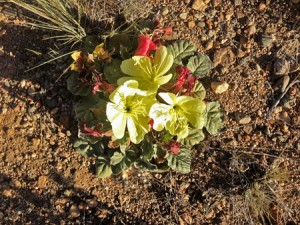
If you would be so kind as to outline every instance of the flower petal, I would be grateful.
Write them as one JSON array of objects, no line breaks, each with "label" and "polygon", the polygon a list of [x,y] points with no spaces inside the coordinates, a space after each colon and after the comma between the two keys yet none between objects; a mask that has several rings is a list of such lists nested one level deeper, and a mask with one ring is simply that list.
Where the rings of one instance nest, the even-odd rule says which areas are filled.
[{"label": "flower petal", "polygon": [[133,56],[131,59],[123,60],[120,67],[122,72],[130,76],[135,77],[142,77],[149,80],[151,79],[152,71],[152,63],[150,58],[149,57],[141,56]]},{"label": "flower petal", "polygon": [[152,118],[154,122],[153,125],[153,129],[157,131],[160,131],[164,129],[166,123],[169,118],[169,116],[168,114],[170,110],[172,107],[168,105],[159,103],[155,103],[151,108],[149,114],[150,118]]},{"label": "flower petal", "polygon": [[127,120],[127,127],[129,134],[130,140],[135,144],[137,144],[141,142],[144,138],[144,136],[150,129],[148,124],[150,119],[147,117],[140,116],[137,120],[133,117],[128,117]]},{"label": "flower petal", "polygon": [[176,95],[172,93],[159,93],[159,95],[166,103],[170,105],[174,105],[176,103],[177,99]]},{"label": "flower petal", "polygon": [[162,85],[165,84],[171,80],[172,76],[172,74],[167,74],[169,75],[162,76],[158,78],[157,78],[156,82],[158,85]]},{"label": "flower petal", "polygon": [[156,77],[162,76],[169,71],[173,64],[174,59],[172,54],[170,54],[165,46],[161,46],[156,52],[155,54],[154,61],[154,65],[155,73]]},{"label": "flower petal", "polygon": [[114,136],[119,139],[123,137],[124,135],[126,124],[126,115],[122,112],[117,109],[116,105],[112,103],[108,103],[106,109],[106,114],[108,119],[111,123]]}]

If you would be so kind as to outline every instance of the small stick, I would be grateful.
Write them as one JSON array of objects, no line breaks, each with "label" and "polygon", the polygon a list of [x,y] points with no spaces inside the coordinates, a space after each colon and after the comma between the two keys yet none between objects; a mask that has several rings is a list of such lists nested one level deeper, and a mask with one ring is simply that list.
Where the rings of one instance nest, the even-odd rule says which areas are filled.
[{"label": "small stick", "polygon": [[288,86],[285,91],[281,94],[272,106],[268,113],[267,112],[266,119],[269,120],[273,112],[277,106],[280,102],[281,100],[292,86],[295,84],[300,82],[300,80],[297,80],[299,76],[299,74]]}]

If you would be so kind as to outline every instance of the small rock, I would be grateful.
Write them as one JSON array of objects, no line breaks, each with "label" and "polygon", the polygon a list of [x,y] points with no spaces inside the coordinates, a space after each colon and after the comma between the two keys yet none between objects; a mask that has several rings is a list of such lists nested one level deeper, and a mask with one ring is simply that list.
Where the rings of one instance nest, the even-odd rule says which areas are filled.
[{"label": "small rock", "polygon": [[287,60],[283,58],[279,58],[275,61],[274,66],[274,74],[278,76],[287,75],[289,73],[290,69],[290,62]]},{"label": "small rock", "polygon": [[242,113],[239,113],[239,112],[235,114],[236,121],[240,124],[245,125],[245,124],[249,124],[251,121],[251,117]]},{"label": "small rock", "polygon": [[248,35],[249,36],[251,36],[255,34],[256,32],[256,27],[254,23],[253,25],[249,26],[246,32]]},{"label": "small rock", "polygon": [[67,136],[62,132],[60,132],[59,131],[58,136],[63,138],[63,137]]},{"label": "small rock", "polygon": [[20,83],[20,87],[23,88],[26,86],[26,81],[24,80],[23,79]]},{"label": "small rock", "polygon": [[246,127],[245,125],[243,129],[246,134],[250,134],[251,133],[253,129],[251,125],[247,125]]},{"label": "small rock", "polygon": [[234,2],[235,6],[243,5],[242,4],[242,0],[235,0]]},{"label": "small rock", "polygon": [[209,6],[202,0],[194,0],[193,4],[192,5],[192,9],[199,11],[205,11],[205,9]]},{"label": "small rock", "polygon": [[288,124],[291,122],[291,118],[289,116],[287,112],[284,111],[279,114],[278,118],[285,123],[289,123]]},{"label": "small rock", "polygon": [[72,134],[68,129],[66,132],[67,137],[70,137]]},{"label": "small rock", "polygon": [[80,215],[80,211],[76,204],[73,204],[70,208],[69,212],[70,216],[70,217],[75,218],[79,217]]},{"label": "small rock", "polygon": [[211,39],[211,41],[208,41],[205,46],[205,50],[207,51],[213,48],[214,43]]},{"label": "small rock", "polygon": [[263,34],[261,40],[261,42],[264,48],[271,48],[273,44],[274,40],[275,39],[271,36],[266,34]]},{"label": "small rock", "polygon": [[34,138],[33,137],[32,142],[33,147],[37,148],[40,144],[40,139],[36,138]]},{"label": "small rock", "polygon": [[262,3],[259,4],[259,9],[260,11],[264,11],[266,8],[266,4]]},{"label": "small rock", "polygon": [[182,13],[178,16],[183,20],[185,20],[187,17],[188,13]]},{"label": "small rock", "polygon": [[188,28],[191,29],[195,27],[195,21],[191,20],[193,21],[189,21],[188,24]]},{"label": "small rock", "polygon": [[166,15],[170,12],[169,11],[167,7],[163,7],[162,10],[162,15]]},{"label": "small rock", "polygon": [[38,188],[46,188],[46,185],[48,181],[48,177],[46,176],[40,176],[38,179],[38,183],[37,184]]},{"label": "small rock", "polygon": [[91,209],[97,207],[98,203],[95,199],[88,199],[86,202],[88,207]]},{"label": "small rock", "polygon": [[213,82],[211,83],[211,87],[214,92],[214,93],[219,94],[223,93],[227,91],[229,87],[229,84],[227,82],[223,81],[224,82]]},{"label": "small rock", "polygon": [[280,91],[283,93],[286,89],[289,83],[290,79],[290,77],[289,76],[285,76],[281,78],[280,79]]},{"label": "small rock", "polygon": [[220,64],[222,64],[224,66],[228,66],[232,65],[235,61],[235,55],[230,47],[226,47],[228,48],[222,48],[216,51],[214,55],[213,64],[214,68],[215,67]]}]

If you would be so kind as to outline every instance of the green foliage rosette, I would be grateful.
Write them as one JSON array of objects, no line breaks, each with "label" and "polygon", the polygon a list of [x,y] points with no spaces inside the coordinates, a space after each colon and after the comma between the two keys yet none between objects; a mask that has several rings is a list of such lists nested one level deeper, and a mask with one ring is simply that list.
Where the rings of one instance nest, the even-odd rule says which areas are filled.
[{"label": "green foliage rosette", "polygon": [[77,98],[75,110],[79,125],[79,137],[73,146],[83,155],[96,158],[96,173],[98,177],[104,178],[114,174],[118,174],[132,167],[155,172],[162,172],[172,170],[183,173],[190,173],[191,163],[191,153],[193,146],[197,145],[205,138],[205,134],[215,135],[223,126],[223,115],[220,111],[220,105],[216,102],[205,102],[205,90],[199,79],[205,78],[211,68],[211,62],[208,56],[196,53],[196,47],[192,42],[180,40],[169,44],[165,43],[162,37],[171,32],[171,28],[144,28],[142,31],[132,28],[106,39],[104,44],[96,38],[87,38],[85,48],[72,54],[73,62],[70,67],[71,73],[68,79],[68,88]]}]

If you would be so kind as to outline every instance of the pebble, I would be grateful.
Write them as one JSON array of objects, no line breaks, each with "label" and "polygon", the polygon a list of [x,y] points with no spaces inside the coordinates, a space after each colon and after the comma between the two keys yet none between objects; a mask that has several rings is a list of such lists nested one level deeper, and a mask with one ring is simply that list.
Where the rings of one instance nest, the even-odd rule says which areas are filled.
[{"label": "pebble", "polygon": [[188,27],[189,29],[193,29],[194,28],[196,24],[195,25],[195,21],[191,20],[193,21],[189,21],[188,23]]},{"label": "pebble", "polygon": [[213,82],[211,83],[211,87],[214,92],[214,93],[219,94],[223,93],[227,91],[229,87],[229,84],[227,82],[223,81],[224,82]]},{"label": "pebble", "polygon": [[266,8],[266,4],[262,3],[259,4],[259,9],[260,11],[264,11]]},{"label": "pebble", "polygon": [[166,15],[170,12],[169,11],[167,7],[163,7],[162,10],[162,15]]},{"label": "pebble", "polygon": [[235,116],[236,120],[238,123],[243,125],[248,124],[250,123],[252,119],[251,118],[251,117],[242,113],[237,112],[236,114],[235,112]]},{"label": "pebble", "polygon": [[281,83],[280,87],[280,91],[283,93],[286,89],[290,81],[290,77],[289,76],[285,76],[281,78],[280,79],[280,83]]},{"label": "pebble", "polygon": [[20,87],[23,88],[26,86],[26,81],[24,80],[23,79],[20,83]]},{"label": "pebble", "polygon": [[40,139],[38,138],[34,138],[33,137],[32,142],[33,147],[37,148],[40,144]]},{"label": "pebble", "polygon": [[220,64],[222,64],[224,66],[229,66],[233,64],[234,64],[235,60],[235,55],[230,47],[225,47],[227,48],[222,48],[216,51],[214,55],[213,62],[213,66],[215,67]]},{"label": "pebble", "polygon": [[211,40],[207,42],[205,46],[205,50],[207,51],[213,48],[214,42]]},{"label": "pebble", "polygon": [[291,119],[287,112],[286,111],[282,111],[279,115],[278,118],[285,123],[289,123],[287,124],[291,123]]},{"label": "pebble", "polygon": [[66,132],[67,137],[70,137],[72,134],[68,129]]},{"label": "pebble", "polygon": [[274,66],[274,73],[276,76],[280,76],[287,75],[289,73],[290,69],[290,65],[289,61],[283,58],[279,58],[275,61]]},{"label": "pebble", "polygon": [[246,134],[250,134],[251,133],[253,129],[251,125],[247,125],[246,127],[245,125],[243,129]]},{"label": "pebble", "polygon": [[205,11],[205,9],[209,6],[202,0],[194,0],[193,4],[192,5],[192,9],[199,11]]},{"label": "pebble", "polygon": [[80,211],[76,204],[73,204],[70,208],[69,212],[70,216],[70,217],[75,218],[79,217],[80,215]]},{"label": "pebble", "polygon": [[182,13],[178,16],[183,20],[185,20],[187,17],[188,13]]}]

